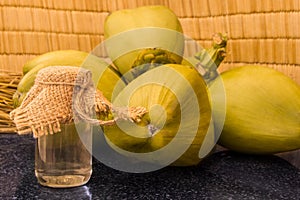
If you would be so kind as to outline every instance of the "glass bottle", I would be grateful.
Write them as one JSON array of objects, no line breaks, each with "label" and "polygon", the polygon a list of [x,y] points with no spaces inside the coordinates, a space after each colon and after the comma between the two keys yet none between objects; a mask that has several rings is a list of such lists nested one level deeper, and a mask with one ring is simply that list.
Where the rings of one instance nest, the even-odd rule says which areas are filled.
[{"label": "glass bottle", "polygon": [[35,162],[35,174],[39,183],[44,186],[59,188],[73,187],[83,185],[89,181],[92,173],[92,157],[91,153],[92,139],[92,130],[90,126],[86,124],[74,125],[76,124],[65,124],[61,126],[61,132],[40,136],[36,139]]}]

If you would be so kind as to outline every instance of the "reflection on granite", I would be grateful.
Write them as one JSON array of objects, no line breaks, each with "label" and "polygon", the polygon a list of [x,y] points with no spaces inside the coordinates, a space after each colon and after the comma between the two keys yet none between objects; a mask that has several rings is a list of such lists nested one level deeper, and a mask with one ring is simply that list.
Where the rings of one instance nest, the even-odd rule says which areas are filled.
[{"label": "reflection on granite", "polygon": [[66,189],[56,189],[40,186],[35,179],[34,170],[34,140],[31,135],[26,136],[22,136],[7,134],[0,134],[0,199],[113,199],[218,199],[286,199],[299,199],[300,193],[300,170],[299,170],[286,161],[276,156],[251,156],[243,155],[227,151],[218,152],[208,157],[199,166],[181,168],[177,167],[168,167],[150,173],[140,174],[127,173],[115,170],[106,166],[94,159],[93,162],[93,174],[89,182],[84,186]]}]

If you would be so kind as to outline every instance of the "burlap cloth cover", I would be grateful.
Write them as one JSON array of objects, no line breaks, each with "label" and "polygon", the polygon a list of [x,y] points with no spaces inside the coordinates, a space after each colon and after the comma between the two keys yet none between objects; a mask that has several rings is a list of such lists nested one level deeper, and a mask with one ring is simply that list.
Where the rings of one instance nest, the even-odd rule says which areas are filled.
[{"label": "burlap cloth cover", "polygon": [[[102,95],[101,91],[95,89],[92,79],[92,73],[88,70],[82,68],[69,66],[52,66],[40,70],[35,80],[35,83],[26,96],[21,105],[10,113],[10,116],[16,125],[17,131],[20,134],[24,134],[33,133],[34,137],[61,132],[60,128],[61,124],[66,124],[83,120],[86,122],[93,124],[106,125],[112,125],[119,119],[135,121],[139,121],[146,112],[144,108],[140,107],[134,108],[114,108],[110,102]],[[92,118],[92,116],[108,115],[109,113],[113,113],[114,118],[106,121]]]}]

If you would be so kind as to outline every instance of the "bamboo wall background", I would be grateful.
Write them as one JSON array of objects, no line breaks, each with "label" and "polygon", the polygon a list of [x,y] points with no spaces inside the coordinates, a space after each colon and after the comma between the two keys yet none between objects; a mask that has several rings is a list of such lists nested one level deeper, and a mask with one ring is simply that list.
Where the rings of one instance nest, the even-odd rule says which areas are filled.
[{"label": "bamboo wall background", "polygon": [[145,5],[166,5],[174,11],[181,21],[185,34],[197,41],[201,45],[205,47],[210,45],[212,34],[216,32],[227,33],[229,39],[227,47],[228,54],[219,71],[246,64],[260,64],[275,68],[283,72],[295,80],[300,84],[300,41],[300,0],[146,0],[142,1],[138,0],[21,0],[0,0],[0,70],[21,71],[23,65],[27,60],[45,52],[62,49],[75,49],[90,52],[103,40],[103,24],[106,17],[111,11],[127,8],[132,8]]}]

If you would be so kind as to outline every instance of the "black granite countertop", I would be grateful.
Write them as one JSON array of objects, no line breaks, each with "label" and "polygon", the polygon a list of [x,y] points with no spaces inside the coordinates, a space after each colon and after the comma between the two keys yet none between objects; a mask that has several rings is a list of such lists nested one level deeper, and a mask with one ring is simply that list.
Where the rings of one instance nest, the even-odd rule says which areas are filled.
[{"label": "black granite countertop", "polygon": [[66,189],[58,189],[43,187],[37,183],[34,173],[34,140],[31,135],[21,136],[13,134],[0,134],[0,199],[94,199],[114,199],[118,200],[125,199],[214,199],[218,200],[227,199],[239,200],[244,199],[257,199],[261,200],[268,199],[300,199],[300,170],[278,156],[254,156],[238,154],[228,151],[222,151],[214,153],[201,162],[198,166],[188,167],[168,167],[152,172],[142,174],[128,173],[115,170],[104,165],[95,159],[93,161],[93,173],[91,179],[86,185],[78,187]]}]

